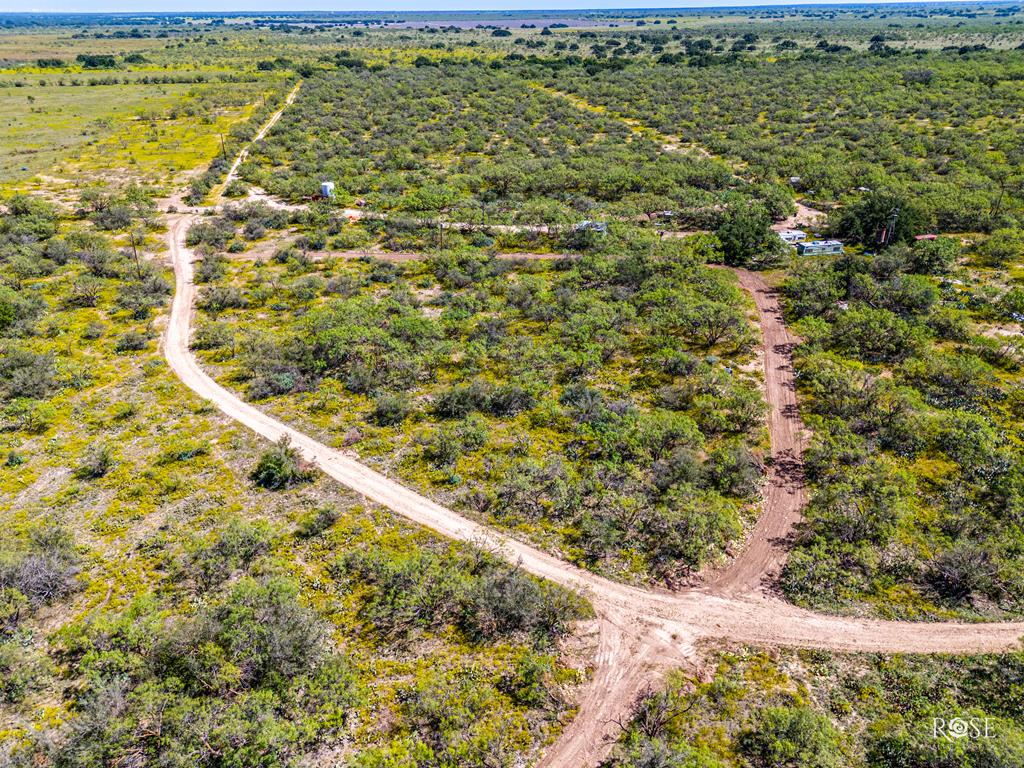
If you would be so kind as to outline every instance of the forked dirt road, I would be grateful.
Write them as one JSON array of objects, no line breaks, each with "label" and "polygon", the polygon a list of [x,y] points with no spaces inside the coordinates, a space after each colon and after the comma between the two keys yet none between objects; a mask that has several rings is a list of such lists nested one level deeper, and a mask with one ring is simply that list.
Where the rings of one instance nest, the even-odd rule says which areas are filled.
[{"label": "forked dirt road", "polygon": [[781,563],[785,549],[781,541],[798,515],[803,496],[798,475],[803,435],[796,412],[788,335],[769,288],[753,273],[740,273],[741,283],[757,300],[761,329],[770,346],[765,353],[767,396],[771,405],[773,466],[765,493],[764,509],[749,546],[718,579],[703,587],[675,593],[620,584],[583,570],[520,541],[505,538],[360,463],[354,455],[323,444],[273,418],[213,381],[202,369],[188,347],[196,288],[192,278],[194,256],[184,243],[187,230],[198,217],[194,215],[169,215],[168,245],[175,272],[176,289],[164,343],[165,358],[184,384],[235,420],[272,442],[287,434],[303,456],[340,483],[418,524],[455,540],[492,543],[505,558],[533,574],[585,594],[600,617],[601,637],[592,681],[583,695],[579,714],[560,741],[551,747],[543,764],[571,768],[597,763],[607,752],[606,738],[618,728],[613,719],[624,717],[637,692],[670,669],[695,660],[695,644],[699,639],[847,651],[908,652],[967,652],[1006,651],[1017,647],[1024,623],[911,623],[824,616],[789,605],[758,589],[761,575]]},{"label": "forked dirt road", "polygon": [[196,214],[172,214],[167,217],[169,255],[174,266],[176,288],[164,341],[165,358],[184,384],[231,418],[272,442],[287,434],[297,449],[326,474],[369,499],[448,538],[475,543],[490,542],[502,556],[532,574],[583,593],[597,612],[600,635],[591,680],[581,694],[578,713],[561,738],[546,751],[541,764],[550,768],[579,768],[599,763],[606,755],[639,690],[656,683],[672,668],[698,664],[697,642],[716,641],[845,651],[949,653],[998,652],[1017,648],[1024,631],[1024,623],[894,622],[821,615],[784,603],[760,588],[765,574],[771,574],[784,561],[786,538],[805,500],[801,474],[804,433],[797,411],[791,352],[793,340],[784,325],[775,295],[757,274],[739,271],[740,285],[754,296],[765,347],[766,397],[770,406],[771,465],[761,515],[748,545],[732,565],[704,586],[675,593],[620,584],[581,569],[520,541],[509,539],[445,507],[360,463],[354,454],[329,447],[269,416],[216,383],[201,367],[188,348],[196,289],[193,280],[193,254],[184,243],[189,226],[200,217]]}]

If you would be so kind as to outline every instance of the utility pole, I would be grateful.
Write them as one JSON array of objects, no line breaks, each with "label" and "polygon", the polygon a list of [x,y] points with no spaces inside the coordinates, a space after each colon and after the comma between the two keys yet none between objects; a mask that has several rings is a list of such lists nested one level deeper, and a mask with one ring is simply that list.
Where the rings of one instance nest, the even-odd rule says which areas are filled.
[{"label": "utility pole", "polygon": [[222,148],[222,158],[227,159],[226,149],[224,137],[223,133],[220,133],[221,144]]}]

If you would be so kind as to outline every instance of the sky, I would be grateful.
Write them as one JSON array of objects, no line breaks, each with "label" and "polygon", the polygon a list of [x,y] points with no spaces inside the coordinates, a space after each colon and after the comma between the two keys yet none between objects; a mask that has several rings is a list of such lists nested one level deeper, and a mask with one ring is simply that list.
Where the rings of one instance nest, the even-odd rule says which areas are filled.
[{"label": "sky", "polygon": [[300,10],[323,11],[361,11],[370,12],[393,11],[548,10],[667,8],[723,7],[822,4],[820,0],[692,0],[660,2],[656,0],[536,0],[434,0],[427,2],[416,0],[207,0],[94,0],[38,0],[17,4],[9,0],[0,0],[0,12],[126,12],[249,11]]}]

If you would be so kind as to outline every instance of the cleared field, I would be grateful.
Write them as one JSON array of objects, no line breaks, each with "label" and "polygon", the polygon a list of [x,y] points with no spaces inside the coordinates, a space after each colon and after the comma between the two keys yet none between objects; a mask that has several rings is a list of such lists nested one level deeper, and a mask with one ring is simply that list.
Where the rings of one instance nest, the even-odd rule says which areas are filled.
[{"label": "cleared field", "polygon": [[0,107],[4,129],[0,137],[0,174],[5,186],[19,185],[41,172],[71,180],[133,179],[158,183],[174,177],[178,172],[196,167],[218,151],[221,133],[248,117],[258,98],[272,86],[260,82],[242,83],[103,85],[0,89]]},{"label": "cleared field", "polygon": [[155,40],[147,38],[92,38],[87,41],[74,37],[69,33],[46,32],[22,34],[0,34],[0,64],[9,64],[54,57],[72,59],[87,46],[90,53],[109,54],[142,50],[154,47]]}]

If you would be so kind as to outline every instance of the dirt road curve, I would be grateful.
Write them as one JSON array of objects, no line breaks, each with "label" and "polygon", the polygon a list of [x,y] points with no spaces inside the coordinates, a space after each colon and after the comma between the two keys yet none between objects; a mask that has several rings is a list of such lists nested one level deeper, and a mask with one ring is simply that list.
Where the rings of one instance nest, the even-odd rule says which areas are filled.
[{"label": "dirt road curve", "polygon": [[[221,387],[204,372],[188,348],[195,289],[192,279],[193,256],[184,239],[195,215],[169,215],[168,245],[176,276],[176,289],[165,339],[165,357],[182,382],[233,419],[273,442],[287,433],[303,455],[331,477],[369,499],[443,535],[457,540],[494,543],[506,558],[536,575],[585,593],[602,619],[602,636],[592,684],[582,699],[580,713],[563,738],[549,750],[545,765],[573,767],[595,763],[606,752],[603,738],[613,726],[607,721],[623,715],[638,690],[668,670],[693,658],[694,641],[704,639],[849,651],[981,652],[1013,649],[1024,632],[1024,623],[977,624],[891,622],[823,616],[780,602],[756,590],[761,568],[775,567],[784,550],[777,542],[797,517],[803,491],[794,485],[792,471],[778,472],[779,459],[773,467],[761,522],[749,549],[713,584],[675,594],[623,585],[589,573],[519,541],[507,539],[361,464],[352,454],[331,448],[289,427]],[[802,430],[796,417],[787,345],[790,341],[773,298],[755,273],[741,273],[741,285],[755,292],[764,336],[774,346],[766,358],[767,393],[772,406],[773,454],[799,462]]]},{"label": "dirt road curve", "polygon": [[784,539],[799,516],[804,497],[801,474],[804,431],[797,414],[790,350],[793,341],[782,320],[775,297],[757,274],[739,271],[740,284],[755,298],[765,345],[765,371],[773,460],[765,493],[763,512],[748,545],[735,562],[704,587],[674,593],[619,584],[580,569],[524,543],[505,538],[360,463],[351,453],[331,448],[291,428],[217,384],[201,368],[188,347],[195,294],[191,251],[185,245],[186,232],[199,214],[174,214],[167,216],[169,253],[175,272],[176,289],[163,347],[168,363],[184,384],[224,413],[272,442],[287,434],[306,459],[315,462],[323,472],[368,499],[454,540],[492,543],[504,557],[531,573],[586,594],[597,612],[600,635],[591,680],[581,695],[579,712],[560,739],[548,749],[541,764],[550,768],[580,768],[601,762],[637,694],[648,684],[657,684],[668,669],[697,663],[696,643],[703,640],[849,651],[900,652],[997,652],[1016,648],[1024,630],[1024,623],[967,624],[890,622],[819,615],[776,600],[757,587],[784,561]]}]

